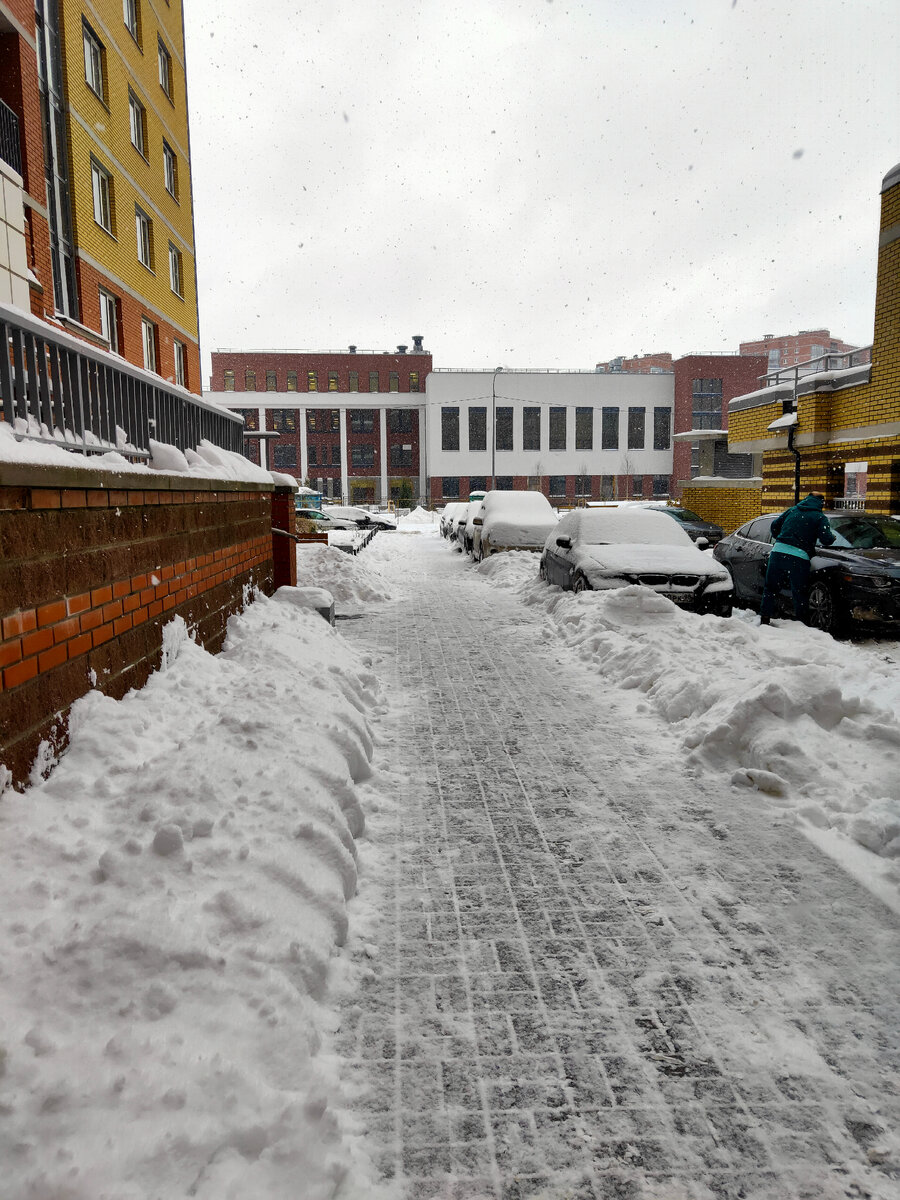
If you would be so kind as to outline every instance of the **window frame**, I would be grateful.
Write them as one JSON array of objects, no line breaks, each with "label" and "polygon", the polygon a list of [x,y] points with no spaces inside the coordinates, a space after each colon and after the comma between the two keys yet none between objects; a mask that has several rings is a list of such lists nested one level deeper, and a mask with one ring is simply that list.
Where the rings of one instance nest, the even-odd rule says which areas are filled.
[{"label": "window frame", "polygon": [[144,369],[153,373],[158,373],[158,358],[157,347],[158,327],[151,319],[143,314],[141,318],[142,336],[142,349]]},{"label": "window frame", "polygon": [[146,108],[130,86],[128,90],[129,98],[129,120],[131,144],[144,160],[148,161],[146,148],[147,144],[147,133]]},{"label": "window frame", "polygon": [[672,409],[667,407],[654,406],[653,447],[654,451],[668,451],[671,446],[671,419]]},{"label": "window frame", "polygon": [[[152,218],[135,202],[135,221],[137,256],[138,260],[144,267],[153,272],[154,268],[153,237]],[[146,249],[147,255],[146,260],[142,254],[142,249]]]},{"label": "window frame", "polygon": [[[494,411],[495,428],[494,430],[495,452],[512,452],[514,448],[514,406],[495,406]],[[501,433],[504,439],[501,445]]]},{"label": "window frame", "polygon": [[267,369],[265,373],[266,391],[277,391],[277,375],[276,371]]},{"label": "window frame", "polygon": [[468,413],[468,447],[470,452],[483,452],[487,450],[487,406],[469,406]]},{"label": "window frame", "polygon": [[[549,408],[549,450],[555,452],[567,450],[567,410],[565,406],[554,405]],[[562,426],[560,439],[560,421]]]},{"label": "window frame", "polygon": [[141,17],[139,0],[123,0],[123,21],[126,28],[139,48],[141,47]]},{"label": "window frame", "polygon": [[101,333],[109,343],[111,352],[119,354],[120,350],[119,332],[120,324],[119,312],[121,307],[119,298],[100,285],[98,289],[99,295],[101,326]]},{"label": "window frame", "polygon": [[167,141],[163,139],[164,186],[166,191],[174,200],[178,201],[178,181],[177,154]]},{"label": "window frame", "polygon": [[593,406],[577,406],[575,410],[575,450],[593,451]]},{"label": "window frame", "polygon": [[89,88],[102,103],[106,106],[106,58],[105,45],[84,17],[82,17],[83,43],[83,52],[85,75],[85,82]]},{"label": "window frame", "polygon": [[[449,453],[460,452],[459,406],[441,406],[441,453]],[[453,427],[455,423],[455,438]]]},{"label": "window frame", "polygon": [[173,338],[173,349],[175,373],[175,383],[186,389],[188,385],[187,349],[186,344]]},{"label": "window frame", "polygon": [[169,241],[169,270],[171,291],[180,298],[184,300],[184,291],[183,260],[181,252],[173,243]]},{"label": "window frame", "polygon": [[620,443],[620,406],[603,406],[601,410],[601,450],[618,450]]},{"label": "window frame", "polygon": [[[112,173],[106,168],[92,155],[90,159],[91,173],[92,198],[95,223],[111,236],[115,237],[114,213],[114,205],[113,201],[114,189]],[[106,206],[106,216],[108,224],[101,219],[104,201]],[[98,197],[100,201],[101,214],[98,216]],[[101,186],[98,194],[98,182]]]},{"label": "window frame", "polygon": [[[523,451],[541,452],[541,411],[540,406],[524,406],[522,410],[523,432]],[[536,427],[536,440],[534,435]]]},{"label": "window frame", "polygon": [[158,34],[158,80],[161,88],[169,100],[174,103],[173,71],[172,67],[173,61],[172,56],[164,42],[162,36]]},{"label": "window frame", "polygon": [[644,450],[646,443],[646,406],[629,406],[628,411],[627,442],[626,450]]},{"label": "window frame", "polygon": [[375,467],[375,448],[373,444],[369,443],[362,443],[351,446],[351,459],[350,466],[354,468],[367,469]]}]

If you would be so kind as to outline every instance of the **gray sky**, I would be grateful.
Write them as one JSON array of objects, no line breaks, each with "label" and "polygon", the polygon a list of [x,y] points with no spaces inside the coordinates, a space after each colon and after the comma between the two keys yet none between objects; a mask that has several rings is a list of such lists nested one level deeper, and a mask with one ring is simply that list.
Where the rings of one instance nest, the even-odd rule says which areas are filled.
[{"label": "gray sky", "polygon": [[391,350],[420,332],[440,367],[586,367],[620,353],[736,349],[740,340],[824,325],[851,342],[867,343],[872,335],[880,183],[900,158],[899,9],[896,0],[591,0],[475,0],[457,4],[430,0],[185,0],[201,332],[207,380],[209,350],[226,347]]}]

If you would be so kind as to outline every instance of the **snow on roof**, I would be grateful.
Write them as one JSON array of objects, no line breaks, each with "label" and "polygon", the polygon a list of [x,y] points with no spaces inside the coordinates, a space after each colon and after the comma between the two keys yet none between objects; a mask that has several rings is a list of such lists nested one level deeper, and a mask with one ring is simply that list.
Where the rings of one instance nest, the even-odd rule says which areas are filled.
[{"label": "snow on roof", "polygon": [[597,508],[574,510],[561,518],[557,531],[557,536],[565,534],[580,542],[587,544],[623,543],[652,545],[693,546],[691,538],[672,517],[662,511],[634,506],[626,508]]},{"label": "snow on roof", "polygon": [[770,431],[776,431],[789,428],[796,425],[798,421],[798,414],[792,411],[784,414],[769,424],[766,428]]},{"label": "snow on roof", "polygon": [[513,491],[491,490],[484,497],[485,515],[492,517],[550,517],[554,511],[543,493],[535,491]]}]

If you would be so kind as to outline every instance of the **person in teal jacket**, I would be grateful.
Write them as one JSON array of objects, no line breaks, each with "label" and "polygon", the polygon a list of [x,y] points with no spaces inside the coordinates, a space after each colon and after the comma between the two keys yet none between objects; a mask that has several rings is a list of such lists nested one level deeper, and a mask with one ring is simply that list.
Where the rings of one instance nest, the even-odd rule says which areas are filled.
[{"label": "person in teal jacket", "polygon": [[790,585],[795,617],[807,624],[808,604],[810,560],[817,544],[831,545],[836,537],[824,512],[824,493],[811,492],[806,498],[774,519],[771,525],[771,533],[776,539],[768,559],[760,611],[760,624],[770,624],[778,596],[783,587]]}]

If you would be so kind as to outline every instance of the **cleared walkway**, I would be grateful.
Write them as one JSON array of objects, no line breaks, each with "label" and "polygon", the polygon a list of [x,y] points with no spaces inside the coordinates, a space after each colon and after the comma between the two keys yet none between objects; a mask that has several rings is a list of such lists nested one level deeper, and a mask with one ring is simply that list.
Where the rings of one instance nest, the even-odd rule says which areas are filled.
[{"label": "cleared walkway", "polygon": [[897,919],[771,810],[691,777],[675,753],[664,767],[663,733],[650,717],[624,717],[598,680],[542,634],[538,621],[515,599],[491,586],[438,539],[397,537],[396,565],[410,599],[368,618],[343,624],[342,633],[379,659],[376,670],[397,702],[389,722],[403,731],[389,746],[396,800],[383,938],[374,978],[344,1020],[339,1045],[359,1086],[359,1109],[382,1173],[408,1197],[688,1198],[900,1197],[900,1143],[897,1138],[900,989]]}]

